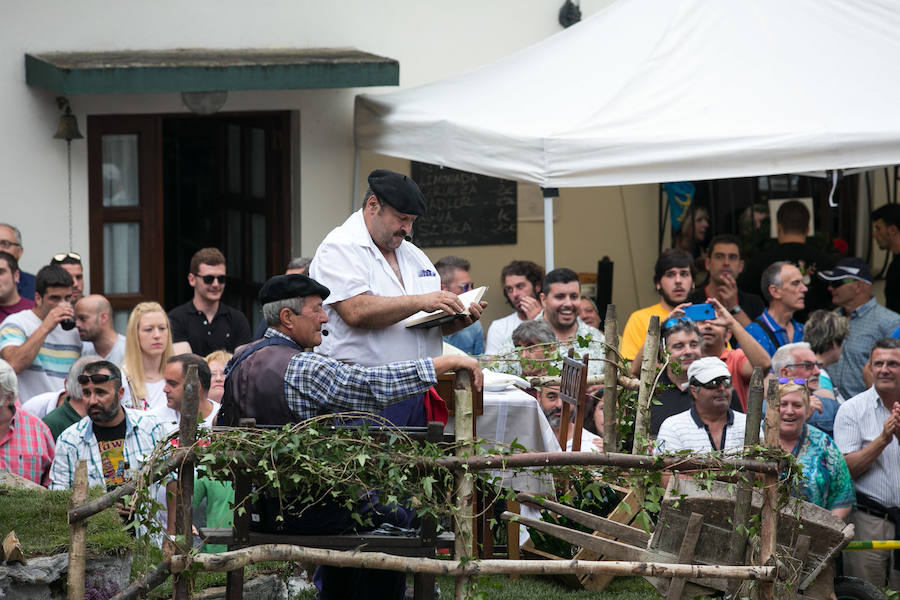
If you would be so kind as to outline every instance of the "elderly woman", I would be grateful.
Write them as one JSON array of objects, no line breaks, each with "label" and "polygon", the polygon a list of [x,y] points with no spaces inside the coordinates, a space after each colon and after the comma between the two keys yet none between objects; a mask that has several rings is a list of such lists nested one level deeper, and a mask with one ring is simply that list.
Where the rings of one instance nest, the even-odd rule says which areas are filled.
[{"label": "elderly woman", "polygon": [[834,387],[832,381],[825,368],[835,363],[839,359],[843,343],[849,333],[849,319],[834,312],[819,309],[811,313],[805,325],[803,341],[808,343],[820,363],[819,384],[820,389],[828,391],[839,402],[844,402],[838,391]]},{"label": "elderly woman", "polygon": [[837,517],[846,519],[855,503],[855,490],[845,459],[832,438],[815,427],[806,423],[811,413],[808,389],[788,378],[781,378],[787,382],[780,386],[780,422],[779,435],[781,448],[795,456],[802,466],[804,479],[800,494],[805,500],[829,510]]}]

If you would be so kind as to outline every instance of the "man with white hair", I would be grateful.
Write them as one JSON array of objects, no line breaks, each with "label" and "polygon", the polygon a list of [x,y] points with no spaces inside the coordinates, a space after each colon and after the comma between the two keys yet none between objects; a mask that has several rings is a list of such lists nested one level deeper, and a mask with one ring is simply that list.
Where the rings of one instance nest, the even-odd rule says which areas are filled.
[{"label": "man with white hair", "polygon": [[50,484],[49,473],[54,455],[54,442],[50,430],[42,421],[23,411],[17,409],[18,384],[15,371],[9,363],[0,358],[0,471],[11,472],[46,487]]},{"label": "man with white hair", "polygon": [[667,418],[660,427],[657,439],[656,452],[687,450],[702,452],[725,450],[743,446],[746,421],[746,415],[730,408],[732,397],[731,374],[724,362],[716,357],[704,357],[693,361],[688,369],[689,389],[694,405],[688,410]]},{"label": "man with white hair", "polygon": [[[55,441],[56,441],[65,429],[81,420],[87,413],[87,407],[83,398],[82,386],[78,381],[84,370],[85,366],[98,360],[97,356],[83,356],[76,361],[66,378],[65,389],[59,393],[59,404],[48,412],[43,418],[44,423],[49,427]],[[50,393],[41,396],[54,394]]]},{"label": "man with white hair", "polygon": [[776,377],[783,378],[803,379],[810,392],[810,406],[813,410],[813,414],[806,422],[815,427],[832,436],[834,420],[839,405],[834,398],[816,394],[820,391],[819,376],[824,365],[819,361],[807,342],[797,342],[781,346],[772,358],[772,370]]}]

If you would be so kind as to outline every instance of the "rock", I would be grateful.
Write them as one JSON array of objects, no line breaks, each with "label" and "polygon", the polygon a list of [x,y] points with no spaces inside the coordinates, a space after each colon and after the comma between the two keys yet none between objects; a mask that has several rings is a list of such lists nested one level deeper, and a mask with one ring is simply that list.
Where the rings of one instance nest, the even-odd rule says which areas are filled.
[{"label": "rock", "polygon": [[[242,596],[243,600],[289,600],[288,589],[281,577],[276,574],[258,576],[245,582]],[[222,600],[225,596],[225,588],[220,587],[218,588],[210,588],[194,596],[197,600]]]},{"label": "rock", "polygon": [[[0,597],[4,600],[66,600],[65,577],[68,565],[68,553],[62,553],[53,556],[29,558],[27,565],[15,564],[0,566]],[[94,581],[116,584],[120,590],[125,588],[129,583],[132,555],[89,557],[86,562],[86,580],[89,584]]]},{"label": "rock", "polygon": [[304,590],[314,589],[314,585],[306,580],[306,578],[301,576],[292,576],[287,579],[287,595],[289,599],[295,598]]},{"label": "rock", "polygon": [[11,488],[32,490],[47,491],[47,488],[35,483],[28,479],[17,474],[9,472],[2,472],[0,475],[0,486],[3,486]]}]

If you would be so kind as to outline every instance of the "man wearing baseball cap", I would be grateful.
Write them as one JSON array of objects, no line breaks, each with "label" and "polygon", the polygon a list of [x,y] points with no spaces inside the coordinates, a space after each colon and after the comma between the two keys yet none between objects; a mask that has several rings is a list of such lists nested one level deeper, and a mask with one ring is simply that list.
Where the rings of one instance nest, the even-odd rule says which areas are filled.
[{"label": "man wearing baseball cap", "polygon": [[694,405],[688,410],[667,418],[660,427],[655,452],[687,450],[703,452],[743,447],[746,415],[730,408],[732,400],[731,374],[723,360],[713,357],[703,357],[692,362],[688,370],[689,391]]},{"label": "man wearing baseball cap", "polygon": [[829,373],[834,383],[845,398],[850,398],[868,389],[863,377],[863,369],[868,362],[871,350],[877,340],[890,336],[900,325],[900,315],[879,304],[874,297],[872,291],[873,279],[869,265],[862,258],[848,257],[840,260],[834,269],[820,271],[818,276],[826,282],[834,304],[839,307],[838,311],[850,318],[849,334],[845,340],[840,357],[833,367],[829,367]]},{"label": "man wearing baseball cap", "polygon": [[[309,272],[311,277],[332,290],[324,306],[330,325],[330,334],[316,351],[339,361],[371,367],[394,361],[412,360],[438,356],[442,353],[442,337],[453,334],[478,320],[486,302],[465,307],[454,292],[442,289],[437,270],[425,254],[409,241],[415,220],[426,213],[424,196],[414,181],[406,175],[379,169],[370,173],[362,208],[328,234],[315,253]],[[450,313],[462,313],[466,307],[472,314],[429,329],[405,328],[404,320],[418,312],[444,310]],[[384,414],[397,425],[425,425],[421,399],[412,399],[408,410],[398,406],[396,414]]]}]

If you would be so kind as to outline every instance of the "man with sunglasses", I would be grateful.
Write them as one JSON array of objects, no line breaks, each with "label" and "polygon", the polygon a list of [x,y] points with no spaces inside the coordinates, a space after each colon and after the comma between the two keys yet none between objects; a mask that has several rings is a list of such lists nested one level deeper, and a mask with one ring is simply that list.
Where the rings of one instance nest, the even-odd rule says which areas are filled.
[{"label": "man with sunglasses", "polygon": [[704,357],[693,361],[687,371],[689,390],[693,403],[690,409],[665,419],[660,427],[657,438],[655,452],[687,450],[702,452],[725,450],[743,446],[746,415],[731,408],[733,398],[730,373],[724,362],[714,357]]},{"label": "man with sunglasses", "polygon": [[827,283],[833,301],[839,308],[840,313],[850,318],[849,333],[844,342],[840,357],[833,367],[829,368],[829,373],[835,385],[845,398],[850,398],[865,391],[869,387],[865,382],[863,374],[871,349],[877,340],[890,336],[900,325],[900,315],[886,308],[877,302],[872,291],[873,277],[866,261],[859,258],[851,257],[840,260],[834,269],[820,271],[819,277]]},{"label": "man with sunglasses", "polygon": [[[474,289],[474,285],[469,272],[471,267],[470,262],[466,259],[455,256],[446,256],[436,262],[435,267],[441,279],[441,289],[449,291],[459,295]],[[480,355],[484,353],[484,345],[482,324],[480,320],[467,327],[448,336],[443,336],[443,341],[471,355]]]},{"label": "man with sunglasses", "polygon": [[68,272],[73,277],[72,303],[76,303],[83,295],[84,275],[81,257],[78,253],[70,252],[57,254],[52,257],[50,264],[58,265]]},{"label": "man with sunglasses", "polygon": [[251,338],[250,326],[243,313],[221,302],[226,283],[226,263],[224,255],[217,248],[202,248],[191,257],[188,281],[194,292],[191,300],[171,310],[168,314],[171,325],[175,354],[192,353],[204,356],[216,350],[225,350],[233,354],[236,347],[249,342]]},{"label": "man with sunglasses", "polygon": [[56,452],[50,472],[51,489],[69,489],[73,485],[76,465],[81,458],[87,461],[89,486],[101,486],[109,490],[124,484],[138,471],[159,440],[166,436],[164,428],[155,417],[147,412],[124,408],[120,401],[124,391],[120,369],[109,361],[99,360],[85,366],[83,373],[78,378],[87,412],[86,416],[62,432],[57,441]]}]

